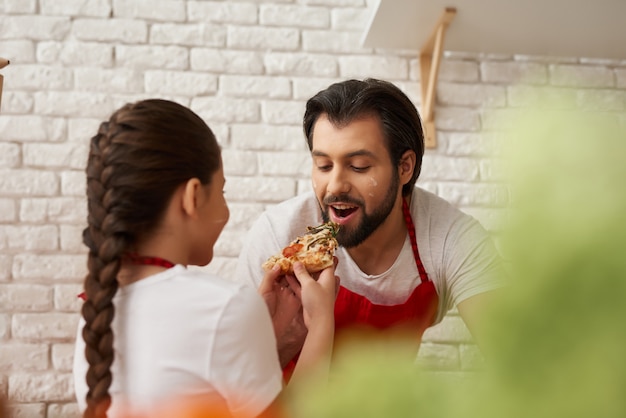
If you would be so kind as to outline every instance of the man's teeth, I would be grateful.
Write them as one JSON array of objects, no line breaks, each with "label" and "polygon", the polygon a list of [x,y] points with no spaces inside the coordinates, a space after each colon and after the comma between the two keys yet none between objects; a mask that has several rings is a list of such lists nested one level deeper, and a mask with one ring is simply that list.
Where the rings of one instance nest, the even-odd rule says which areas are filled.
[{"label": "man's teeth", "polygon": [[354,206],[342,205],[333,205],[333,209],[334,208],[337,210],[346,210],[354,208]]}]

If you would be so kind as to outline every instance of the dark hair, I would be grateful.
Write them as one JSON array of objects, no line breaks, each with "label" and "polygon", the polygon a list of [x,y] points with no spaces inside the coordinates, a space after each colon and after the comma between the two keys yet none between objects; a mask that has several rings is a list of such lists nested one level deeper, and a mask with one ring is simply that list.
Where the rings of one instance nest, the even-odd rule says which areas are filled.
[{"label": "dark hair", "polygon": [[312,140],[314,125],[320,115],[325,114],[332,123],[337,126],[344,126],[356,119],[370,115],[376,115],[380,120],[381,128],[386,141],[385,145],[388,150],[393,164],[398,165],[403,154],[408,150],[413,150],[416,155],[416,164],[411,181],[404,185],[402,192],[404,196],[410,195],[421,170],[422,159],[424,152],[424,141],[421,120],[416,108],[409,98],[397,87],[390,82],[369,78],[362,81],[358,80],[349,80],[333,84],[318,93],[307,101],[303,122],[304,133],[310,150],[312,149]]},{"label": "dark hair", "polygon": [[209,184],[212,175],[221,167],[220,148],[212,131],[200,117],[184,106],[167,100],[153,99],[125,105],[114,113],[107,122],[101,124],[97,134],[92,138],[86,170],[87,178],[88,226],[83,233],[83,242],[88,248],[88,271],[84,284],[86,300],[82,308],[82,314],[86,322],[82,332],[86,345],[85,353],[89,366],[86,378],[89,389],[86,399],[88,405],[83,417],[105,417],[111,402],[109,390],[112,380],[110,368],[113,361],[113,338],[111,326],[114,315],[112,300],[118,288],[117,276],[123,256],[140,240],[150,233],[160,221],[170,200],[178,186],[193,178],[197,178],[204,184]]}]

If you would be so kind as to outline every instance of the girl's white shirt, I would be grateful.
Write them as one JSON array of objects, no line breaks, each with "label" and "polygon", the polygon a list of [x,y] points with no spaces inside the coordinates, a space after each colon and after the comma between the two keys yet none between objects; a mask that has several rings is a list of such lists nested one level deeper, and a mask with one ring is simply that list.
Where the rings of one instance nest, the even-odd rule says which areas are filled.
[{"label": "girl's white shirt", "polygon": [[[202,272],[189,270],[180,264],[172,268],[119,289],[114,301],[115,315],[112,326],[114,338],[115,359],[112,365],[113,382],[110,391],[113,401],[108,415],[113,418],[121,413],[141,413],[182,396],[198,395],[226,403],[233,416],[256,416],[272,403],[282,389],[282,376],[271,319],[265,303],[255,288]],[[81,318],[78,329],[74,362],[75,391],[80,409],[86,409],[85,397],[88,390],[85,378],[88,366],[84,354],[85,344],[81,334],[85,321]]]}]

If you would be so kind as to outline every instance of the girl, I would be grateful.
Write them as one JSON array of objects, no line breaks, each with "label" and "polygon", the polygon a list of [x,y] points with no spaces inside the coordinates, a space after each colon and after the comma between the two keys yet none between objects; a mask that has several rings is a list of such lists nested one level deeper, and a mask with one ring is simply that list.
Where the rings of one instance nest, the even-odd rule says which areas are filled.
[{"label": "girl", "polygon": [[333,309],[337,279],[334,275],[334,266],[324,270],[316,282],[300,264],[295,269],[295,277],[286,277],[290,290],[279,286],[279,273],[275,270],[266,274],[260,291],[186,267],[207,265],[213,258],[213,247],[229,217],[229,211],[223,195],[224,177],[220,149],[213,133],[200,117],[187,108],[173,102],[153,99],[126,105],[113,114],[92,139],[87,166],[88,227],[84,230],[83,241],[88,248],[88,273],[84,282],[85,297],[74,362],[75,390],[84,417],[129,416],[183,416],[183,406],[200,404],[211,417],[226,413],[236,416],[255,416],[275,410],[276,399],[282,388],[282,374],[278,358],[275,333],[281,335],[297,310],[302,306],[309,331],[301,357],[290,384],[304,379],[304,373],[312,367],[327,369],[332,348],[334,328]]}]

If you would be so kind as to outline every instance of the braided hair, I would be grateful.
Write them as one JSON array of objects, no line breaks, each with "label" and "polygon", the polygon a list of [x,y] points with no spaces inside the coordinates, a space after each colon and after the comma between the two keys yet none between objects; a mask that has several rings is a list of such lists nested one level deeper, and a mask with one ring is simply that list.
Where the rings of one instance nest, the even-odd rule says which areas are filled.
[{"label": "braided hair", "polygon": [[85,355],[89,366],[86,379],[89,390],[86,396],[87,407],[83,418],[105,418],[112,400],[109,391],[112,381],[111,367],[114,357],[112,323],[115,312],[113,300],[118,288],[117,275],[120,269],[122,257],[131,250],[135,244],[150,234],[159,223],[177,187],[193,178],[197,178],[204,184],[208,184],[212,175],[221,167],[220,148],[212,131],[200,117],[184,106],[167,100],[150,99],[123,106],[113,114],[108,121],[102,123],[91,142],[86,170],[87,180],[88,225],[83,233],[83,242],[88,248],[88,271],[84,284],[86,300],[81,310],[86,324],[81,333],[86,344]]}]

